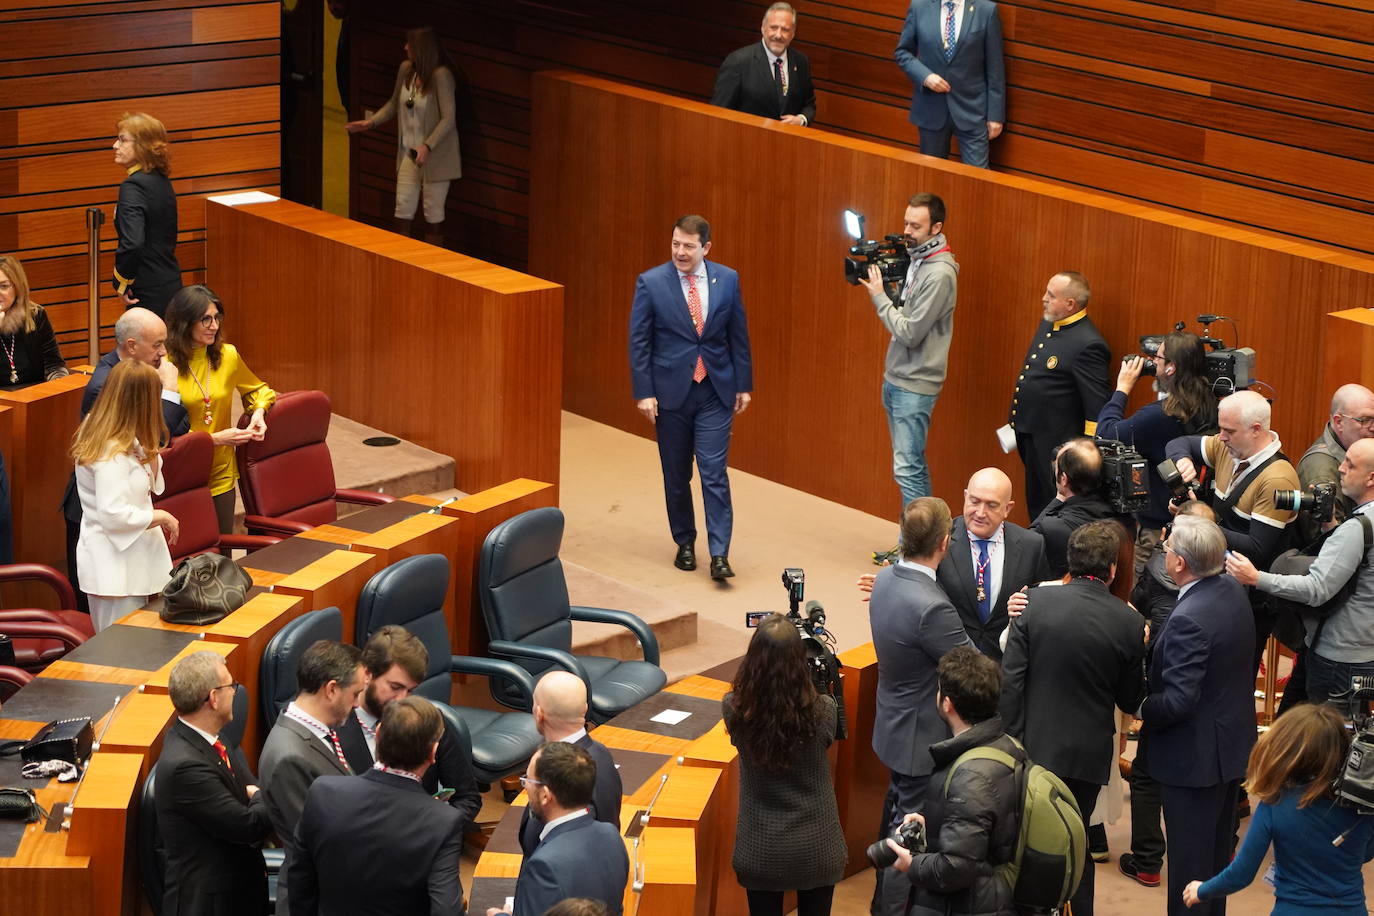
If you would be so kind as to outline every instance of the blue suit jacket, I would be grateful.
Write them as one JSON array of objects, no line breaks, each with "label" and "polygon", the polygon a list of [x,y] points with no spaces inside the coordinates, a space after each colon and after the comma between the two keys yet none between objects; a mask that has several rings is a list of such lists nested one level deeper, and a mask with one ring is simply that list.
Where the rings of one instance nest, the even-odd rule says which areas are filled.
[{"label": "blue suit jacket", "polygon": [[1255,630],[1252,611],[1243,587],[1224,573],[1196,582],[1176,605],[1155,645],[1149,671],[1149,693],[1143,704],[1143,743],[1150,775],[1161,784],[1199,788],[1217,785],[1243,777],[1256,734],[1253,669]]},{"label": "blue suit jacket", "polygon": [[698,355],[705,361],[708,381],[724,405],[733,411],[736,392],[751,392],[753,388],[748,331],[736,270],[708,261],[704,262],[709,285],[706,322],[702,334],[698,336],[688,310],[684,286],[676,266],[670,261],[638,275],[630,320],[630,356],[633,396],[636,400],[657,397],[660,409],[675,410],[686,401]]},{"label": "blue suit jacket", "polygon": [[917,570],[900,565],[880,570],[875,581],[869,607],[870,624],[878,662],[878,677],[873,742],[875,754],[889,769],[910,776],[929,775],[935,768],[928,746],[949,737],[948,725],[938,715],[935,698],[937,685],[936,670],[940,658],[953,647],[973,644],[956,610],[935,579]]},{"label": "blue suit jacket", "polygon": [[[943,47],[940,0],[912,0],[894,58],[911,80],[914,89],[909,118],[918,127],[933,130],[943,128],[949,119],[960,130],[977,130],[988,122],[1006,122],[1006,89],[1001,25],[996,4],[990,0],[965,0],[963,18],[953,58],[946,62]],[[924,86],[924,80],[932,73],[945,77],[951,88],[948,93],[935,93]]]},{"label": "blue suit jacket", "polygon": [[553,905],[568,898],[585,897],[605,902],[611,916],[622,916],[624,894],[628,879],[628,858],[618,829],[587,815],[556,826],[522,864],[516,884],[514,916],[541,916]]},{"label": "blue suit jacket", "polygon": [[[619,830],[623,788],[621,778],[609,749],[589,735],[584,735],[574,743],[587,751],[596,764],[596,775],[591,813],[595,819],[606,823]],[[537,846],[545,822],[533,815],[530,807],[526,806],[520,825],[520,844],[524,855],[529,856]]]}]

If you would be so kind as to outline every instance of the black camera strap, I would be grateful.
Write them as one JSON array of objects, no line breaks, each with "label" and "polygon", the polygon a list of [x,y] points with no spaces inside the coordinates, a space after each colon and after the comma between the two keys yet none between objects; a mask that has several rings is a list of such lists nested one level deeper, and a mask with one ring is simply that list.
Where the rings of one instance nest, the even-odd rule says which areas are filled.
[{"label": "black camera strap", "polygon": [[1243,486],[1237,486],[1238,482],[1233,475],[1230,488],[1225,498],[1216,500],[1215,488],[1213,494],[1214,499],[1213,508],[1224,528],[1228,520],[1238,523],[1243,520],[1235,513],[1234,508],[1239,500],[1259,479],[1260,473],[1271,464],[1279,460],[1288,460],[1281,450],[1274,453],[1254,467],[1249,477],[1249,481]]}]

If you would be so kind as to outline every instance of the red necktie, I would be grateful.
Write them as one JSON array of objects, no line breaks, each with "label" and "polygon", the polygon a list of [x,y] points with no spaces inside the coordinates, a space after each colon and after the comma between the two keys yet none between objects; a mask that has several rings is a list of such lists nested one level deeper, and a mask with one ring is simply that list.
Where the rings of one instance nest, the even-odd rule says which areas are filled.
[{"label": "red necktie", "polygon": [[345,772],[351,774],[351,770],[344,753],[336,730],[330,729],[328,733],[329,738],[337,757]]},{"label": "red necktie", "polygon": [[[687,299],[689,313],[699,338],[704,331],[704,320],[702,304],[694,282],[696,278],[691,274],[684,274],[683,277],[688,286]],[[699,354],[694,370],[693,382],[701,382],[706,376],[706,369],[702,358]]]},{"label": "red necktie", "polygon": [[232,774],[233,770],[227,752],[226,746],[217,739],[212,745],[219,755],[224,764]]}]

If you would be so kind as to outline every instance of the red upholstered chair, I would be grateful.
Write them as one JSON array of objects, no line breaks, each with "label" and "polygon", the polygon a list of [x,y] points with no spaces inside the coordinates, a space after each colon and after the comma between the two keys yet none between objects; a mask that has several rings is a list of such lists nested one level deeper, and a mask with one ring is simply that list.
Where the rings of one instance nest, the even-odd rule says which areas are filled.
[{"label": "red upholstered chair", "polygon": [[33,675],[22,669],[9,666],[0,666],[0,701],[8,700],[14,693],[32,680]]},{"label": "red upholstered chair", "polygon": [[[245,505],[245,524],[250,532],[289,535],[337,520],[337,502],[365,505],[382,505],[394,499],[381,493],[336,488],[331,456],[326,442],[331,416],[329,397],[321,391],[304,390],[282,393],[268,414],[267,434],[262,442],[251,442],[237,449],[240,491]],[[245,413],[239,425],[245,427],[251,417]]]},{"label": "red upholstered chair", "polygon": [[17,608],[0,610],[0,632],[13,637],[17,666],[31,672],[37,672],[95,634],[90,616],[76,609],[76,596],[68,579],[55,569],[41,564],[21,563],[0,566],[0,583],[13,583],[31,581],[41,582],[55,592],[60,610]]},{"label": "red upholstered chair", "polygon": [[247,535],[221,534],[208,484],[214,445],[209,434],[197,431],[178,437],[162,452],[164,492],[154,500],[154,507],[165,510],[177,518],[179,523],[178,541],[170,547],[174,565],[187,557],[206,552],[226,553],[230,549],[256,550],[279,542],[281,538]]}]

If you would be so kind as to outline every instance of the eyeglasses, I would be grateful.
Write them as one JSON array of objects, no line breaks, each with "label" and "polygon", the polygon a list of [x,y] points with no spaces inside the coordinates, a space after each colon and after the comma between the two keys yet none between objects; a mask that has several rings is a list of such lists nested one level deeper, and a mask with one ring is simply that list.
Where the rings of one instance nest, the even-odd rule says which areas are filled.
[{"label": "eyeglasses", "polygon": [[201,327],[208,328],[218,325],[222,325],[224,317],[223,314],[203,315],[198,321]]},{"label": "eyeglasses", "polygon": [[238,682],[232,681],[230,683],[213,687],[210,692],[210,695],[213,695],[215,691],[226,689],[231,689],[236,692],[240,685]]},{"label": "eyeglasses", "polygon": [[542,786],[546,784],[531,777],[521,776],[519,779],[521,786],[528,791],[531,786]]},{"label": "eyeglasses", "polygon": [[1374,416],[1370,416],[1358,417],[1341,414],[1336,414],[1336,416],[1346,419],[1362,427],[1369,427],[1374,426]]}]

